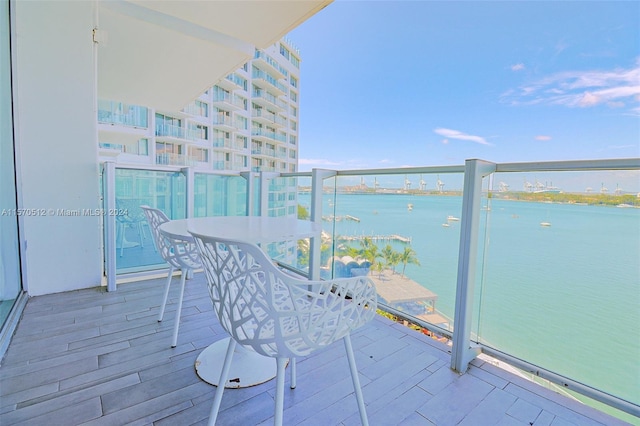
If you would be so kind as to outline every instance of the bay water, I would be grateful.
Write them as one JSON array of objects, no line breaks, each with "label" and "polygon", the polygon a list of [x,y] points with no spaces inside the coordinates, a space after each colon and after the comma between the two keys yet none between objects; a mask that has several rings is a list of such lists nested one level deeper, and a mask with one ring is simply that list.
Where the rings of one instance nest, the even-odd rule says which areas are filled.
[{"label": "bay water", "polygon": [[[484,198],[478,249],[473,333],[482,343],[638,404],[640,399],[640,209],[570,204],[553,204]],[[460,196],[389,194],[347,194],[324,200],[322,215],[340,217],[350,215],[360,220],[323,221],[325,231],[337,235],[362,236],[397,235],[409,238],[421,265],[407,265],[405,275],[438,295],[436,310],[452,320],[454,312],[460,230],[462,201]],[[308,195],[301,195],[300,204],[309,207]],[[390,242],[395,249],[401,251],[403,243]],[[388,242],[379,242],[381,248]]]}]

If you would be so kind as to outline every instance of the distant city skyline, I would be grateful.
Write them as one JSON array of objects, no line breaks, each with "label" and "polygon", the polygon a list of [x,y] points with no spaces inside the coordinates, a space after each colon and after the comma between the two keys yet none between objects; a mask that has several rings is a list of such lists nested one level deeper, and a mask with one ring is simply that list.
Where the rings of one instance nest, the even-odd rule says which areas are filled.
[{"label": "distant city skyline", "polygon": [[[497,162],[516,162],[640,157],[640,2],[534,2],[336,1],[287,35],[301,49],[300,148],[299,168],[302,172],[313,168],[346,169],[456,165],[471,157]],[[623,174],[618,184],[630,191],[640,190],[639,174]],[[606,182],[612,192],[617,182]],[[598,190],[601,182],[588,185]]]}]

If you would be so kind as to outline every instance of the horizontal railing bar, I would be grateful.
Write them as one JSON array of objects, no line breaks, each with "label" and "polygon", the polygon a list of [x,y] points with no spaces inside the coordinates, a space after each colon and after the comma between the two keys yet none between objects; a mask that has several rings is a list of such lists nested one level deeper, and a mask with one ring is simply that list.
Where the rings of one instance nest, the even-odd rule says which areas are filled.
[{"label": "horizontal railing bar", "polygon": [[458,166],[431,166],[417,167],[393,168],[350,170],[336,170],[338,176],[346,176],[377,175],[400,174],[417,174],[458,173],[464,173],[465,169],[464,165]]},{"label": "horizontal railing bar", "polygon": [[557,171],[593,171],[616,170],[627,170],[640,169],[640,158],[628,158],[624,159],[594,160],[551,161],[547,162],[506,163],[496,163],[496,172],[534,172]]},{"label": "horizontal railing bar", "polygon": [[521,359],[492,348],[481,344],[478,344],[482,352],[494,358],[505,362],[510,365],[533,374],[538,377],[548,380],[560,386],[565,389],[571,390],[635,416],[640,417],[640,406],[610,394],[545,369]]},{"label": "horizontal railing bar", "polygon": [[378,302],[378,309],[384,311],[402,319],[409,321],[415,324],[432,332],[440,334],[450,339],[452,338],[452,332],[446,329],[436,325],[412,316],[402,311],[396,309],[390,306],[380,302]]}]

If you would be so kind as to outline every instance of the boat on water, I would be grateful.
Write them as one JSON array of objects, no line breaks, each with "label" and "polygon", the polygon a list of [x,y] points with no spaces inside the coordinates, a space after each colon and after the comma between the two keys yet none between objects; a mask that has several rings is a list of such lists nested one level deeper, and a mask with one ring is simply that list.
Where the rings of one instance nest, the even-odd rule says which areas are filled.
[{"label": "boat on water", "polygon": [[450,215],[447,218],[448,221],[460,221],[460,219],[454,216]]},{"label": "boat on water", "polygon": [[413,209],[413,204],[409,203],[408,205],[407,203],[407,209],[410,211],[414,210]]},{"label": "boat on water", "polygon": [[450,224],[448,223],[443,223],[442,226],[445,227],[450,227]]},{"label": "boat on water", "polygon": [[550,227],[551,225],[551,223],[549,222],[542,222],[541,221],[540,226],[545,227]]}]

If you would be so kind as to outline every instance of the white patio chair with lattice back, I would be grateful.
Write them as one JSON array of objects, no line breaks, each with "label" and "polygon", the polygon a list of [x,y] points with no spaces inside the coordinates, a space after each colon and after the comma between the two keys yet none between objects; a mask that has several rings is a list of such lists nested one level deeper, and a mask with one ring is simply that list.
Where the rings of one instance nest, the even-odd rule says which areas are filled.
[{"label": "white patio chair with lattice back", "polygon": [[165,288],[164,295],[158,319],[159,322],[162,321],[170,287],[174,271],[181,270],[180,290],[174,325],[171,347],[176,347],[186,279],[187,275],[195,269],[201,268],[201,265],[198,253],[193,241],[171,238],[162,233],[159,228],[164,223],[170,220],[165,213],[158,209],[144,205],[140,207],[144,212],[153,236],[154,243],[158,252],[162,257],[170,266]]},{"label": "white patio chair with lattice back", "polygon": [[236,343],[249,348],[264,356],[276,358],[277,367],[274,424],[281,425],[283,418],[284,376],[287,359],[292,359],[291,378],[291,388],[295,388],[295,357],[303,356],[343,338],[362,424],[368,424],[364,402],[349,333],[371,320],[376,313],[377,301],[375,285],[366,277],[345,278],[328,281],[311,281],[298,279],[282,272],[260,248],[254,244],[205,236],[192,232],[201,258],[215,312],[222,326],[231,336],[209,420],[210,425],[215,424]]}]

